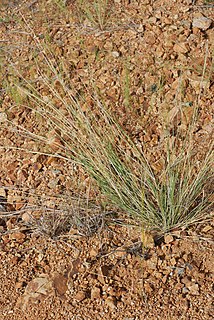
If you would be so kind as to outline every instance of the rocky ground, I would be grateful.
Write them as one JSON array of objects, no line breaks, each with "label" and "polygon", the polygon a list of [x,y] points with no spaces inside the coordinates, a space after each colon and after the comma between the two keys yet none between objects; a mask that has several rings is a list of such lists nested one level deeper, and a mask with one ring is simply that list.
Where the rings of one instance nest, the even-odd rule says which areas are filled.
[{"label": "rocky ground", "polygon": [[[0,236],[0,320],[42,319],[114,319],[128,320],[147,319],[213,319],[213,270],[214,260],[213,250],[214,220],[183,230],[178,230],[159,239],[154,239],[148,235],[146,248],[142,248],[140,229],[132,224],[123,213],[104,211],[99,206],[98,191],[85,173],[74,165],[63,160],[20,150],[29,146],[33,149],[36,144],[5,126],[5,120],[12,119],[18,125],[24,125],[30,130],[43,130],[44,123],[35,121],[32,114],[22,106],[14,108],[14,100],[21,99],[10,87],[18,79],[10,65],[22,70],[25,76],[37,81],[34,56],[38,54],[35,38],[46,42],[59,62],[59,67],[65,70],[71,84],[80,94],[85,87],[85,109],[92,105],[90,88],[96,87],[109,110],[114,113],[136,143],[141,144],[155,171],[161,170],[160,145],[165,136],[163,121],[168,117],[172,126],[182,138],[185,134],[195,105],[199,104],[199,117],[194,136],[195,148],[199,162],[208,148],[213,137],[213,46],[214,40],[213,1],[193,1],[189,0],[169,1],[164,0],[150,1],[112,0],[99,21],[92,7],[88,7],[88,0],[83,8],[80,1],[41,0],[29,1],[5,1],[0,2],[0,55],[1,59],[0,90],[1,97],[0,104],[0,196],[8,202],[1,205]],[[82,210],[80,201],[72,200],[77,193],[98,199],[89,210],[97,214],[95,220],[86,215],[79,226],[67,228],[64,213],[68,210],[72,215],[81,217]],[[92,19],[87,8],[93,13]]]}]

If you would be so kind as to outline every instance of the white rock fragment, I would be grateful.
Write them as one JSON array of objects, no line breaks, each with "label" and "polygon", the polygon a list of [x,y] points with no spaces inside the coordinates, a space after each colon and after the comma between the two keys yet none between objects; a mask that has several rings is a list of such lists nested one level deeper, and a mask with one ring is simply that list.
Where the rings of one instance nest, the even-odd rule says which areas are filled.
[{"label": "white rock fragment", "polygon": [[120,53],[116,51],[112,51],[111,53],[114,58],[118,58],[120,55]]},{"label": "white rock fragment", "polygon": [[0,112],[0,123],[2,123],[6,121],[7,120],[7,116],[6,113],[2,112]]},{"label": "white rock fragment", "polygon": [[192,24],[193,27],[200,29],[205,30],[209,29],[212,23],[212,20],[206,17],[201,16],[201,17],[194,18]]}]

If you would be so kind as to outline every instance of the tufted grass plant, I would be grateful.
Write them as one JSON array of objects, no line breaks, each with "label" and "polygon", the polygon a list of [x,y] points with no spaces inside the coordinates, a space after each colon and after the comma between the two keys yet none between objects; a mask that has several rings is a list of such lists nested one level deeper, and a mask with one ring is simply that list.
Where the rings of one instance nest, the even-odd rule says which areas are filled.
[{"label": "tufted grass plant", "polygon": [[213,204],[213,192],[211,188],[211,181],[213,177],[213,142],[204,158],[199,164],[195,159],[195,147],[193,141],[194,126],[198,110],[197,106],[191,123],[182,145],[171,143],[168,138],[163,148],[163,158],[164,166],[159,173],[154,172],[151,164],[145,153],[136,146],[126,132],[118,123],[113,114],[109,114],[104,105],[96,94],[91,94],[87,88],[83,88],[86,95],[90,94],[90,104],[86,99],[73,89],[64,69],[54,58],[49,51],[40,41],[36,40],[40,54],[35,63],[36,80],[28,79],[11,63],[11,67],[19,82],[14,82],[14,90],[9,90],[19,95],[23,98],[17,98],[13,108],[20,107],[31,112],[31,116],[43,121],[44,127],[39,133],[11,120],[6,121],[8,126],[13,126],[12,130],[28,139],[35,141],[38,147],[38,153],[49,154],[81,165],[85,171],[97,184],[101,193],[112,206],[132,217],[145,229],[154,230],[160,234],[164,234],[176,228],[185,227],[209,218],[210,209]]}]

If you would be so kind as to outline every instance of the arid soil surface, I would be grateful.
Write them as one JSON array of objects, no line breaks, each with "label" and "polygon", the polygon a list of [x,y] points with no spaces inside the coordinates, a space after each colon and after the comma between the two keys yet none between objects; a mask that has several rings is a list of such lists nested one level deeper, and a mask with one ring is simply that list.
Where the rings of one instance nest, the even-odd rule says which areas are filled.
[{"label": "arid soil surface", "polygon": [[[90,88],[96,87],[109,110],[114,113],[136,143],[142,144],[155,172],[161,170],[160,154],[161,144],[165,137],[162,123],[165,118],[170,118],[172,132],[176,131],[181,138],[185,135],[195,104],[199,104],[199,115],[197,127],[194,133],[195,150],[199,164],[213,137],[213,107],[214,80],[213,76],[214,26],[214,6],[212,1],[170,0],[148,1],[110,0],[106,18],[101,21],[92,21],[76,1],[46,0],[24,1],[2,0],[0,4],[0,55],[1,59],[0,88],[0,196],[8,202],[1,205],[0,232],[0,320],[101,319],[135,320],[140,319],[179,319],[200,320],[213,319],[214,309],[213,300],[214,242],[214,220],[185,229],[177,230],[158,239],[149,234],[143,249],[140,229],[122,213],[107,208],[104,213],[99,206],[99,195],[95,185],[80,168],[62,159],[27,152],[20,149],[28,147],[34,148],[35,143],[5,127],[5,119],[11,119],[19,125],[24,125],[30,130],[43,131],[43,123],[35,120],[31,112],[23,106],[16,107],[14,100],[21,99],[11,88],[17,79],[10,65],[20,68],[26,77],[36,80],[37,75],[34,58],[38,51],[34,40],[46,41],[60,63],[59,67],[66,71],[71,85],[80,93],[85,90],[85,108],[93,104],[90,98]],[[81,201],[71,201],[77,193],[96,200],[90,210],[90,214],[82,216]],[[75,225],[66,223],[65,211],[80,218],[80,223]]]}]

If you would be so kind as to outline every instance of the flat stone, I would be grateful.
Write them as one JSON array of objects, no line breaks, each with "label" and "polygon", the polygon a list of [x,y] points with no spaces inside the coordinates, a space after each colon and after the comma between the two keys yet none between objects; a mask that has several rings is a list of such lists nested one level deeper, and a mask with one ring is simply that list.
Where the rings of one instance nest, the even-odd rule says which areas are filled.
[{"label": "flat stone", "polygon": [[206,17],[201,16],[201,17],[194,18],[192,23],[192,27],[195,28],[196,28],[200,29],[205,30],[209,29],[212,23],[212,20]]},{"label": "flat stone", "polygon": [[174,45],[173,50],[178,53],[184,53],[184,54],[188,52],[189,50],[188,45],[184,43],[178,43]]}]

